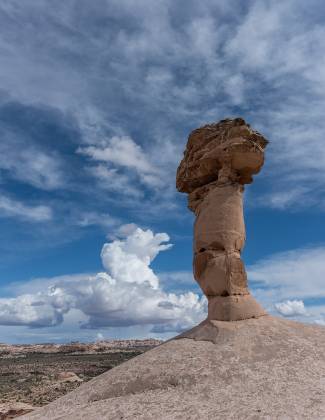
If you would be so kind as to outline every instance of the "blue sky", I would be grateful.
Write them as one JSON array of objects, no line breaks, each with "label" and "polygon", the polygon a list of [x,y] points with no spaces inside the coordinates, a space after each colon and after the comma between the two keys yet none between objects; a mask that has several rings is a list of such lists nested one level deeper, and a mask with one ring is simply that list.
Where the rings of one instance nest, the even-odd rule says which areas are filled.
[{"label": "blue sky", "polygon": [[186,197],[175,190],[175,173],[190,131],[203,124],[239,115],[270,140],[263,170],[245,191],[245,213],[247,241],[243,256],[247,267],[251,290],[270,313],[325,325],[325,187],[324,108],[325,100],[325,8],[322,1],[288,0],[284,2],[219,0],[136,0],[59,1],[31,0],[2,0],[0,8],[0,341],[21,342],[92,340],[99,334],[105,337],[167,337],[204,319],[206,303],[192,277],[192,214],[186,209]]}]

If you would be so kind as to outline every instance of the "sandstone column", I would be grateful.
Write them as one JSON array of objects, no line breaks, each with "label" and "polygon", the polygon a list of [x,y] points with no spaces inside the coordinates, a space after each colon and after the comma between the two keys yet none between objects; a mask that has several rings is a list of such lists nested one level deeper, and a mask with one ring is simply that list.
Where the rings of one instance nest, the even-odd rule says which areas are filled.
[{"label": "sandstone column", "polygon": [[179,191],[188,193],[189,208],[195,213],[196,218],[194,226],[193,263],[194,276],[208,299],[208,319],[230,321],[258,317],[265,314],[264,310],[249,293],[247,285],[247,278],[244,265],[240,255],[245,243],[245,228],[243,214],[243,198],[244,184],[252,183],[252,175],[259,172],[264,162],[264,150],[268,142],[262,135],[255,131],[241,118],[223,120],[218,123],[204,126],[195,130],[190,134],[184,156],[177,170],[176,186]]}]

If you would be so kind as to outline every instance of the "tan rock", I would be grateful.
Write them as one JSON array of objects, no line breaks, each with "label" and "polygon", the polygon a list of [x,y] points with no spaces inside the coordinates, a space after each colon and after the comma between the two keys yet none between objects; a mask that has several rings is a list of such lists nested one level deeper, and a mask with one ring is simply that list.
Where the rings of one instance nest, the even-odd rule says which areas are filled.
[{"label": "tan rock", "polygon": [[37,407],[31,405],[26,403],[16,402],[10,402],[6,403],[0,404],[0,420],[7,420],[19,417],[36,409]]},{"label": "tan rock", "polygon": [[218,123],[205,126],[195,130],[190,134],[185,152],[184,157],[177,171],[177,181],[176,186],[179,191],[190,193],[197,188],[205,185],[220,179],[219,171],[221,171],[221,179],[224,172],[229,172],[229,167],[234,171],[233,175],[238,178],[239,184],[244,184],[252,182],[252,175],[258,173],[264,162],[264,149],[268,141],[262,135],[251,129],[249,125],[241,118],[223,120]]},{"label": "tan rock", "polygon": [[22,417],[27,420],[82,420],[143,420],[254,419],[287,419],[304,420],[325,418],[325,327],[299,323],[266,315],[259,318],[233,322],[207,321],[180,336],[122,364],[83,384],[79,388],[51,403]]},{"label": "tan rock", "polygon": [[198,252],[202,249],[215,249],[230,252],[235,250],[239,251],[243,248],[245,240],[245,229],[243,215],[243,208],[242,197],[243,187],[237,184],[231,184],[221,187],[217,186],[209,191],[202,201],[197,209],[196,216],[196,220],[194,226],[194,252]]},{"label": "tan rock", "polygon": [[83,382],[83,380],[77,375],[73,372],[59,372],[57,375],[57,380],[60,382]]},{"label": "tan rock", "polygon": [[215,296],[209,297],[208,302],[208,320],[218,320],[235,321],[247,319],[252,318],[257,318],[262,316],[266,314],[264,310],[254,298],[249,294],[243,296],[239,295],[223,296]]},{"label": "tan rock", "polygon": [[222,251],[206,250],[208,251],[201,252],[194,254],[194,276],[206,296],[217,296],[240,295],[248,294],[247,282],[245,269],[239,253],[240,252],[226,253]]},{"label": "tan rock", "polygon": [[209,300],[209,311],[208,318],[227,321],[257,317],[265,314],[264,310],[249,294],[245,269],[240,255],[245,243],[245,229],[243,213],[243,198],[244,184],[252,182],[252,175],[258,173],[264,162],[264,150],[268,141],[260,134],[249,127],[242,118],[223,120],[216,124],[208,125],[193,131],[190,135],[184,155],[177,171],[176,185],[179,191],[189,193],[189,208],[195,212],[196,218],[194,225],[194,249],[193,265],[194,277]]}]

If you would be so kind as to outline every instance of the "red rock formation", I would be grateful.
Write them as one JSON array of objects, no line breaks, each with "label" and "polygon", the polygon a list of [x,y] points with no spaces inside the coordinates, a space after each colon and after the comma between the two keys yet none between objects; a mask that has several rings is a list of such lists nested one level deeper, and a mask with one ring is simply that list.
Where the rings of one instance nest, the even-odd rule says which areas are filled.
[{"label": "red rock formation", "polygon": [[189,194],[188,198],[189,208],[196,214],[196,220],[194,226],[194,255],[193,262],[194,276],[208,299],[209,309],[207,318],[217,320],[236,320],[256,317],[266,314],[261,307],[249,293],[247,283],[247,278],[244,265],[240,255],[245,243],[245,228],[243,214],[243,197],[244,185],[252,182],[252,176],[259,172],[264,162],[264,150],[268,142],[262,135],[255,131],[241,118],[223,120],[216,124],[207,125],[195,130],[190,134],[184,156],[177,171],[176,185],[178,190]]}]

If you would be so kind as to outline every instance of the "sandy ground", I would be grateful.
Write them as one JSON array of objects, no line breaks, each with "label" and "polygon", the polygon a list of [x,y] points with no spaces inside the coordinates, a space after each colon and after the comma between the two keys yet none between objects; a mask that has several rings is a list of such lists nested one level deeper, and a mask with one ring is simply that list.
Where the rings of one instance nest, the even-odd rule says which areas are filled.
[{"label": "sandy ground", "polygon": [[264,316],[258,319],[230,322],[217,321],[204,324],[178,338],[163,344],[137,357],[132,359],[84,384],[74,391],[44,407],[20,418],[27,419],[132,419],[261,419],[325,419],[325,327],[308,325],[269,316]]},{"label": "sandy ground", "polygon": [[51,344],[25,345],[16,345],[0,344],[0,420],[8,419],[41,406],[45,405],[80,386],[81,383],[85,382],[157,345],[159,342],[155,340],[119,340],[117,341],[104,341],[93,343]]}]

